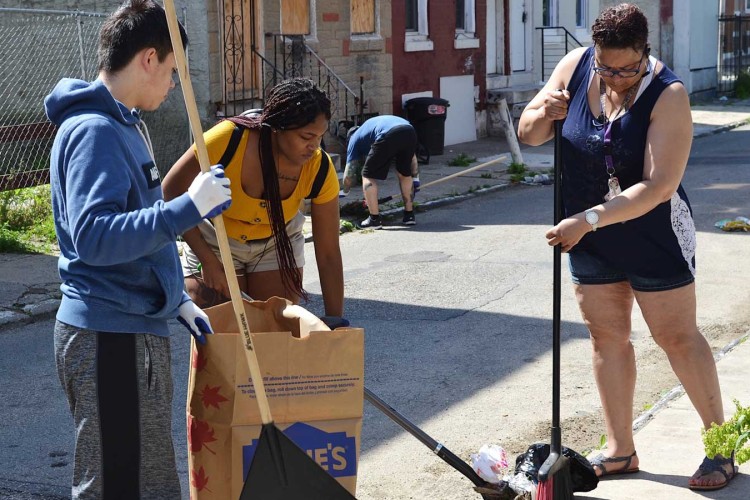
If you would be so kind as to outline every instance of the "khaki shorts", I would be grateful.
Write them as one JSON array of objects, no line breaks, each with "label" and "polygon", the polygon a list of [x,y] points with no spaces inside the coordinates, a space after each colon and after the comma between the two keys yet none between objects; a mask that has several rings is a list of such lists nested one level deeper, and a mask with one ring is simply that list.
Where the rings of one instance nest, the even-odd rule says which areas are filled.
[{"label": "khaki shorts", "polygon": [[[276,246],[273,236],[268,238],[243,242],[229,237],[229,244],[235,269],[239,276],[256,272],[270,271],[279,269],[276,257]],[[302,230],[305,220],[304,214],[298,212],[286,226],[286,230],[291,242],[294,253],[294,257],[298,268],[303,268],[305,263],[304,254],[304,246],[305,238]],[[188,245],[183,245],[182,265],[184,276],[200,275],[198,268],[200,261]],[[214,226],[204,219],[198,226],[203,237],[212,250],[219,257],[220,253]]]}]

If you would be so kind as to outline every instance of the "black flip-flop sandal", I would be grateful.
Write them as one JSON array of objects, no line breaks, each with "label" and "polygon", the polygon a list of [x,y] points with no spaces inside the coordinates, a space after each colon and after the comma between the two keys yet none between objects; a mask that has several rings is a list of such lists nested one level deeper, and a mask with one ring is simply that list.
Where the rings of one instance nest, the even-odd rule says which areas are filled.
[{"label": "black flip-flop sandal", "polygon": [[[632,455],[624,456],[608,457],[601,453],[597,455],[589,461],[593,467],[598,468],[601,472],[600,478],[608,476],[623,474],[627,474],[639,472],[639,467],[630,467],[632,460],[636,455],[636,451]],[[608,471],[605,464],[623,463],[624,461],[624,466],[618,470]]]},{"label": "black flip-flop sandal", "polygon": [[[721,489],[728,485],[731,480],[737,475],[739,471],[738,467],[734,463],[734,451],[729,458],[716,458],[710,459],[706,456],[699,468],[701,475],[697,478],[701,478],[714,472],[719,472],[725,477],[725,482],[713,485],[692,485],[688,484],[689,489],[697,491],[711,491]],[[724,468],[725,465],[731,465],[732,470],[729,474]]]}]

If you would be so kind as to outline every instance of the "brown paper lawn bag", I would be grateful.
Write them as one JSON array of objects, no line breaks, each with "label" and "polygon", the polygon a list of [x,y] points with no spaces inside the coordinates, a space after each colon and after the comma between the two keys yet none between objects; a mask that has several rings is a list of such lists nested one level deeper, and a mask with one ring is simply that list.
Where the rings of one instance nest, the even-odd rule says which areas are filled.
[{"label": "brown paper lawn bag", "polygon": [[[354,496],[363,410],[364,330],[357,328],[331,330],[313,314],[277,296],[265,301],[244,301],[245,308],[272,415],[277,426]],[[201,346],[193,342],[188,391],[187,414],[190,484],[190,499],[195,500],[230,500],[239,498],[257,443],[261,427],[261,419],[244,352],[244,344],[238,330],[230,302],[206,310],[215,334],[208,336],[206,345]]]}]

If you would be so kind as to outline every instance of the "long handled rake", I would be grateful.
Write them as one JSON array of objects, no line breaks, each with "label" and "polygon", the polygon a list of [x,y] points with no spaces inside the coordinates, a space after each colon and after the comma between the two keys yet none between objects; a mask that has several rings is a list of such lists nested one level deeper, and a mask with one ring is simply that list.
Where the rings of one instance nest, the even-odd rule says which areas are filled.
[{"label": "long handled rake", "polygon": [[[231,301],[237,323],[244,340],[246,358],[260,411],[262,427],[255,455],[249,469],[241,496],[242,500],[260,499],[265,500],[294,500],[298,499],[341,500],[354,499],[352,495],[310,457],[279,430],[274,424],[265,390],[262,376],[251,336],[238,282],[236,276],[223,218],[219,215],[213,219],[220,250],[221,260],[225,270],[230,292]],[[164,7],[166,12],[170,35],[190,124],[197,150],[200,167],[203,172],[210,171],[210,164],[187,66],[173,0],[164,0]]]}]

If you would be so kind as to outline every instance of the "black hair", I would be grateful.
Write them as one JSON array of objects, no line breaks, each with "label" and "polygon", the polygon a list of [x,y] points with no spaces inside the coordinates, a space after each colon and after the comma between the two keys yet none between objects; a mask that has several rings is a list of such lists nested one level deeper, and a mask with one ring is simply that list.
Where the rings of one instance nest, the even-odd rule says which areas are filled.
[{"label": "black hair", "polygon": [[331,102],[325,92],[317,87],[309,78],[293,78],[282,82],[272,88],[268,95],[261,114],[241,115],[227,119],[246,128],[260,131],[259,154],[264,185],[263,196],[277,250],[276,256],[285,288],[305,300],[309,297],[302,284],[302,275],[296,264],[293,249],[288,235],[282,207],[278,177],[273,152],[272,131],[277,130],[292,130],[301,128],[314,122],[321,113],[330,121],[331,115]]},{"label": "black hair", "polygon": [[619,49],[631,48],[638,52],[644,51],[648,46],[648,20],[639,7],[629,3],[623,3],[603,10],[592,26],[592,40],[597,47]]},{"label": "black hair", "polygon": [[[155,48],[159,62],[163,62],[168,55],[173,52],[165,10],[161,6],[152,0],[127,0],[113,13],[106,19],[100,30],[97,54],[99,71],[116,72],[128,65],[136,54],[146,48]],[[183,46],[187,47],[188,39],[184,27],[178,23]]]}]

